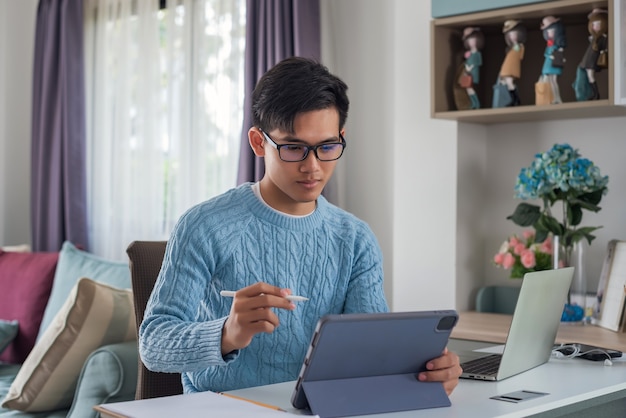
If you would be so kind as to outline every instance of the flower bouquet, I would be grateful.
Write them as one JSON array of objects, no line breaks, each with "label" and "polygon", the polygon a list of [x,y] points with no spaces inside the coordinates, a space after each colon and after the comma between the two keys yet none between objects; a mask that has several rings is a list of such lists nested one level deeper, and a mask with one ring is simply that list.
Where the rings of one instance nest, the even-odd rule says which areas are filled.
[{"label": "flower bouquet", "polygon": [[[588,159],[582,158],[578,151],[567,144],[556,144],[548,152],[537,154],[530,166],[521,169],[515,185],[515,197],[522,199],[540,199],[543,203],[543,207],[523,202],[518,205],[513,214],[506,218],[523,227],[532,226],[536,232],[536,242],[541,242],[547,238],[550,233],[560,237],[560,244],[565,250],[566,257],[571,254],[572,245],[584,238],[590,245],[595,236],[591,233],[601,227],[580,227],[584,210],[597,212],[602,208],[598,206],[602,198],[607,192],[608,176],[602,176],[598,167]],[[560,222],[552,214],[551,207],[560,200],[562,204],[562,217]]]},{"label": "flower bouquet", "polygon": [[503,242],[498,253],[494,256],[493,261],[496,266],[502,268],[511,270],[510,278],[522,278],[525,273],[529,272],[545,270],[552,268],[552,241],[549,236],[541,243],[535,241],[535,232],[532,230],[524,230],[521,237],[513,235]]},{"label": "flower bouquet", "polygon": [[[598,167],[588,159],[582,158],[578,151],[567,144],[555,144],[549,151],[537,154],[529,167],[522,168],[516,182],[515,189],[516,198],[524,199],[537,199],[542,201],[543,207],[523,202],[518,205],[513,214],[506,218],[525,228],[531,226],[536,230],[535,243],[543,242],[553,236],[553,265],[571,266],[573,249],[577,245],[580,249],[583,238],[590,244],[596,238],[592,233],[601,227],[580,226],[584,210],[595,212],[601,210],[599,204],[602,198],[607,193],[608,176],[602,176]],[[586,304],[586,280],[583,266],[577,266],[567,302],[563,314],[562,321],[580,321],[587,315]],[[552,208],[557,202],[561,203],[562,215],[560,221],[552,214]]]}]

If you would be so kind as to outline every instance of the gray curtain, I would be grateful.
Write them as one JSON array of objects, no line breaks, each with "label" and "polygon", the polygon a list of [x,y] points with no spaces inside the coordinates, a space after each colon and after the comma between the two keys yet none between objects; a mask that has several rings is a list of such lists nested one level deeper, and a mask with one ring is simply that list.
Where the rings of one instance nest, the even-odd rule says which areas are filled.
[{"label": "gray curtain", "polygon": [[255,157],[249,145],[247,133],[252,124],[251,105],[251,95],[257,81],[264,73],[281,60],[291,56],[300,56],[320,60],[320,15],[319,0],[247,0],[246,41],[245,70],[245,85],[244,116],[241,139],[241,146],[237,184],[241,184],[248,181],[258,181],[263,177],[264,171],[263,159]]},{"label": "gray curtain", "polygon": [[85,143],[85,107],[83,41],[83,0],[40,0],[37,13],[34,54],[31,156],[31,204],[32,246],[34,251],[59,251],[64,240],[68,240],[87,250]]}]

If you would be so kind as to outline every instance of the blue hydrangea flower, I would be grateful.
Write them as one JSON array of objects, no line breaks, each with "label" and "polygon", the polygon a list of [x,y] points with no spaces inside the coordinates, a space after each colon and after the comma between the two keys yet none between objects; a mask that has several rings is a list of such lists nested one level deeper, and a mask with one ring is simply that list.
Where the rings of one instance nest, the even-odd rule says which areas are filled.
[{"label": "blue hydrangea flower", "polygon": [[516,182],[515,189],[515,197],[522,199],[542,199],[554,192],[561,191],[572,197],[576,197],[588,193],[603,189],[605,194],[609,176],[602,176],[599,169],[593,162],[580,156],[579,152],[567,144],[556,144],[549,151],[535,155],[535,158],[529,167],[522,168]]}]

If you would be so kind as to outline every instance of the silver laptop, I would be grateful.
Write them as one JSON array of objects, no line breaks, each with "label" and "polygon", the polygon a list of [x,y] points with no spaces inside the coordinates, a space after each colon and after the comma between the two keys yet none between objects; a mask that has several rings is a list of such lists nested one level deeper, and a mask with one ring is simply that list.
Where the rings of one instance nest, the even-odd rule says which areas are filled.
[{"label": "silver laptop", "polygon": [[531,369],[547,362],[550,358],[574,271],[573,267],[535,272],[525,274],[511,324],[502,354],[490,354],[471,360],[462,363],[463,373],[460,377],[472,379],[498,381]]}]

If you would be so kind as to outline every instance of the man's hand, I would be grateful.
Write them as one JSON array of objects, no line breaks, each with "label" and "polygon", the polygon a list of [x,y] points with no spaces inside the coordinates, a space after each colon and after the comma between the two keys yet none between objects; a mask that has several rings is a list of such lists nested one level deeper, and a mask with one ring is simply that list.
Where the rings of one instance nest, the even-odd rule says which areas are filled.
[{"label": "man's hand", "polygon": [[460,365],[459,358],[455,353],[451,352],[446,348],[441,356],[428,362],[426,366],[428,371],[419,373],[418,378],[421,381],[428,381],[432,382],[437,381],[442,382],[447,394],[450,395],[454,389],[458,384],[462,369]]},{"label": "man's hand", "polygon": [[237,291],[234,297],[230,313],[223,327],[221,344],[223,355],[235,350],[247,347],[255,335],[262,332],[271,333],[279,326],[278,318],[271,308],[277,308],[291,310],[295,309],[295,304],[284,298],[291,293],[289,289],[284,289],[260,282]]}]

